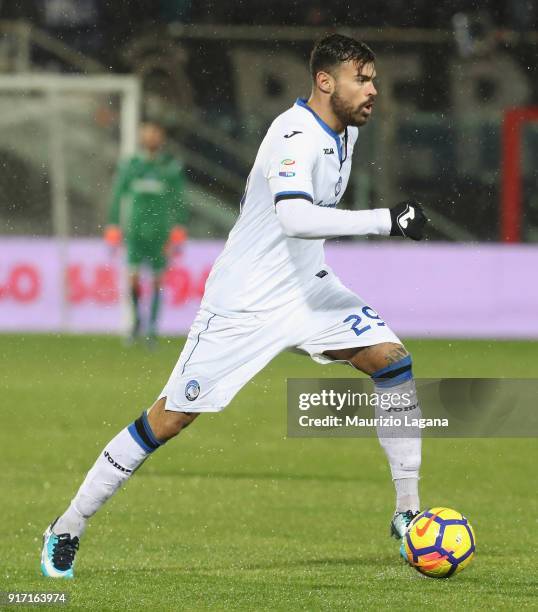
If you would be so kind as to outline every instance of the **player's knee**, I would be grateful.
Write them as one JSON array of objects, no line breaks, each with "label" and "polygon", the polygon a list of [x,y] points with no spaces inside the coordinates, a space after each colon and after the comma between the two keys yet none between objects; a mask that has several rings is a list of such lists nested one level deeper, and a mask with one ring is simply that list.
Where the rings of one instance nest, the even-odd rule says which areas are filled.
[{"label": "player's knee", "polygon": [[331,358],[336,359],[346,360],[354,367],[372,376],[377,373],[383,371],[388,368],[397,367],[398,364],[404,361],[410,364],[411,360],[411,356],[403,345],[398,343],[387,342],[375,345],[353,349],[346,349],[343,351],[336,351],[328,354]]},{"label": "player's knee", "polygon": [[390,343],[386,343],[380,345],[372,361],[373,376],[380,371],[389,371],[396,370],[405,364],[410,370],[412,365],[412,360],[411,356],[407,350],[402,344]]},{"label": "player's knee", "polygon": [[393,387],[407,382],[412,383],[413,379],[412,364],[412,358],[403,345],[397,344],[392,344],[387,346],[381,358],[372,363],[373,367],[369,374],[376,385],[384,388]]},{"label": "player's knee", "polygon": [[381,345],[382,351],[382,364],[385,365],[393,363],[403,359],[412,357],[403,344],[395,343],[385,343]]}]

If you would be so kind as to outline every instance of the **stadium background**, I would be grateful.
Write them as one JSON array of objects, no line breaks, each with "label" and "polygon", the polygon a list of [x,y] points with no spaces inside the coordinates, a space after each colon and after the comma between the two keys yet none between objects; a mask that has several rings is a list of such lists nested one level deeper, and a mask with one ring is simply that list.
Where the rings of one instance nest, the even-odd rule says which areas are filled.
[{"label": "stadium background", "polygon": [[[123,2],[113,7],[102,3],[53,0],[41,3],[2,2],[3,16],[19,19],[2,21],[0,100],[2,119],[0,206],[3,260],[0,272],[0,329],[13,330],[120,332],[123,326],[121,267],[99,240],[105,218],[113,173],[119,156],[129,154],[136,145],[136,127],[140,117],[153,118],[167,125],[172,151],[181,157],[187,170],[192,242],[167,273],[163,333],[184,334],[195,312],[206,274],[221,246],[195,240],[223,240],[234,221],[246,178],[262,136],[273,117],[309,91],[307,57],[313,41],[329,28],[343,28],[370,43],[376,50],[381,94],[373,121],[363,132],[344,206],[356,209],[385,206],[414,195],[426,205],[432,224],[429,243],[396,251],[393,242],[380,241],[360,259],[349,256],[349,240],[328,243],[331,261],[356,291],[372,302],[403,336],[538,337],[536,291],[523,277],[537,262],[534,248],[482,247],[482,243],[523,242],[532,245],[538,238],[537,172],[538,128],[532,121],[506,125],[510,109],[531,109],[538,96],[534,62],[536,8],[524,2],[493,3],[468,12],[454,2],[442,3],[431,14],[424,3],[415,3],[409,11],[392,2],[382,10],[375,2],[351,11],[339,2],[330,12],[317,2],[271,3],[267,13],[250,2],[233,2],[228,10],[218,3],[160,2]],[[391,280],[397,267],[420,271],[413,294],[392,290],[376,273],[381,260]],[[351,241],[360,249],[375,239]],[[445,304],[443,322],[438,318],[438,303]],[[504,155],[521,163],[503,163]],[[361,261],[360,277],[353,273]]]},{"label": "stadium background", "polygon": [[[375,238],[329,241],[328,258],[343,279],[379,310],[412,349],[418,376],[536,377],[538,290],[533,278],[538,262],[538,148],[536,56],[538,7],[524,0],[426,2],[258,2],[45,0],[36,2],[0,1],[0,324],[3,365],[3,490],[7,492],[3,533],[7,561],[0,588],[44,589],[37,576],[38,535],[65,502],[103,444],[156,394],[175,361],[181,341],[167,340],[156,353],[123,349],[115,336],[125,328],[121,255],[111,255],[101,238],[112,178],[118,158],[135,150],[138,119],[151,118],[167,125],[171,150],[181,158],[187,171],[191,241],[170,267],[165,282],[164,334],[184,335],[199,302],[205,277],[236,217],[243,188],[259,142],[273,117],[309,91],[308,53],[314,40],[330,30],[352,34],[372,45],[377,55],[380,95],[374,118],[362,132],[344,205],[354,209],[388,206],[413,194],[425,203],[432,225],[427,243],[412,244]],[[449,441],[426,445],[425,499],[468,511],[483,544],[481,564],[464,573],[452,590],[414,580],[399,566],[384,531],[392,502],[379,450],[364,440],[359,450],[348,441],[285,442],[284,383],[285,376],[343,376],[339,369],[322,369],[285,354],[252,382],[224,416],[193,427],[173,450],[154,459],[99,518],[80,563],[82,579],[71,591],[79,606],[98,609],[153,606],[157,609],[218,607],[300,609],[375,607],[379,605],[435,605],[440,597],[455,609],[533,605],[531,559],[537,543],[521,541],[520,528],[532,533],[537,500],[527,495],[536,449],[529,441]],[[163,498],[157,513],[146,503],[153,486]],[[191,529],[168,530],[180,511]],[[204,512],[219,498],[217,516]],[[102,565],[114,567],[113,585]],[[143,533],[143,557],[134,533]],[[363,539],[366,514],[372,535]],[[487,587],[492,575],[498,589]]]}]

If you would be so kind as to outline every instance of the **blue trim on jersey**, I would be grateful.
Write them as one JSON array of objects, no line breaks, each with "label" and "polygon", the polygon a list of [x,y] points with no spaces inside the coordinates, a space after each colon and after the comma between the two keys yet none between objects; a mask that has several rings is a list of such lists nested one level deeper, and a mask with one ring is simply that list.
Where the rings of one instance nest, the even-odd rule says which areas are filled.
[{"label": "blue trim on jersey", "polygon": [[326,132],[334,138],[337,139],[339,138],[339,134],[331,128],[322,120],[319,116],[307,103],[307,99],[303,98],[297,98],[296,103],[299,106],[306,109],[308,111],[314,116],[317,121]]},{"label": "blue trim on jersey", "polygon": [[275,194],[274,199],[277,204],[277,200],[284,197],[289,198],[289,196],[296,196],[301,199],[306,199],[313,203],[313,196],[306,192],[298,191],[283,191]]},{"label": "blue trim on jersey", "polygon": [[319,124],[335,141],[337,146],[338,154],[340,165],[342,165],[343,161],[342,149],[341,140],[339,134],[327,125],[311,107],[307,105],[307,100],[303,98],[297,98],[296,103],[299,106],[310,112]]},{"label": "blue trim on jersey", "polygon": [[150,448],[142,439],[138,433],[134,424],[135,423],[131,423],[128,427],[129,432],[133,438],[144,451],[149,454],[153,452],[155,449]]}]

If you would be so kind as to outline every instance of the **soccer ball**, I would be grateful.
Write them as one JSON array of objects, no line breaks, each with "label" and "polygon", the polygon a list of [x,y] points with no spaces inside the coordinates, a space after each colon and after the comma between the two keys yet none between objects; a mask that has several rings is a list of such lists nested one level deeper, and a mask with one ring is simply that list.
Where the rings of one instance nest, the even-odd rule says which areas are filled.
[{"label": "soccer ball", "polygon": [[436,507],[426,510],[413,519],[404,538],[403,546],[407,561],[421,573],[427,576],[437,578],[448,578],[463,570],[472,561],[475,551],[475,537],[473,529],[466,518],[460,513],[452,509],[443,507]]}]

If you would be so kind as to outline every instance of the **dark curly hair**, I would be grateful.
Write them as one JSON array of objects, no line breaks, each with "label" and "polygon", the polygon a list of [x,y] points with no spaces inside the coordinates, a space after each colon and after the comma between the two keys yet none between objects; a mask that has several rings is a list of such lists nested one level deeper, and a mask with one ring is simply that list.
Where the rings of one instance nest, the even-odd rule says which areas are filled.
[{"label": "dark curly hair", "polygon": [[329,72],[340,64],[352,60],[362,65],[363,64],[371,63],[375,61],[375,55],[371,49],[364,43],[344,35],[336,34],[331,34],[318,41],[313,48],[310,58],[310,68],[312,79],[315,80],[317,73],[321,71]]}]

